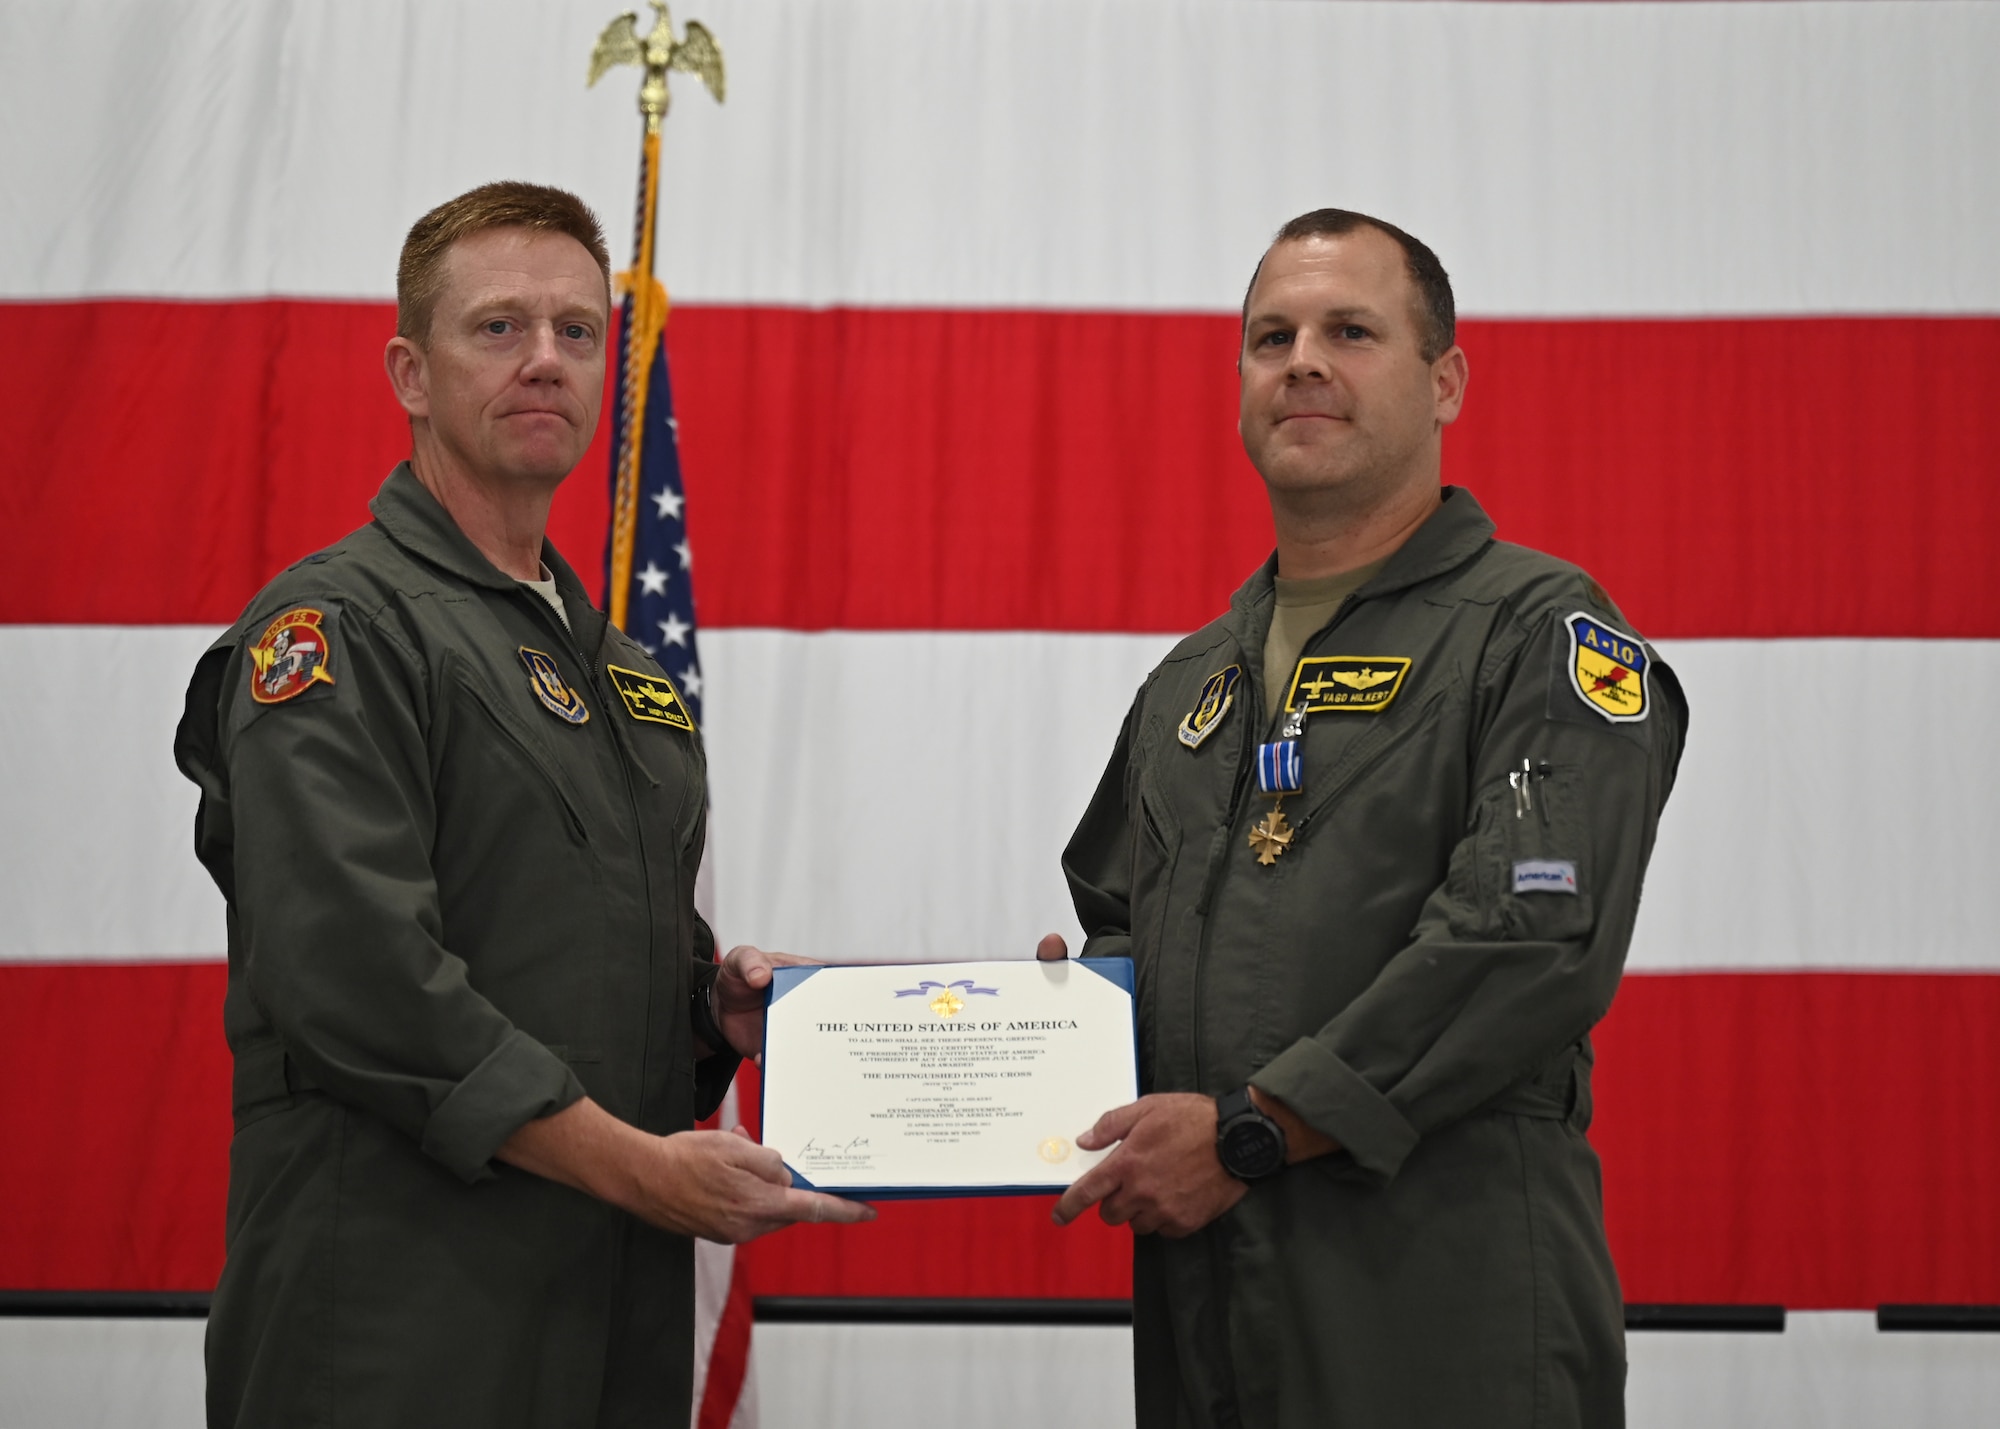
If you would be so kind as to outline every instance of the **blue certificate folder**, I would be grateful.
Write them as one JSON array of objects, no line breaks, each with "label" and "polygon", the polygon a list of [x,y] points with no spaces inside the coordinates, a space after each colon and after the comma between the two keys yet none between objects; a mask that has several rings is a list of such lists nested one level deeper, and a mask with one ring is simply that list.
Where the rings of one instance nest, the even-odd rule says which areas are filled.
[{"label": "blue certificate folder", "polygon": [[[787,1159],[794,1186],[861,1200],[932,1199],[1060,1193],[1075,1176],[1041,1181],[1024,1178],[1003,1183],[925,1184],[820,1185]],[[769,1129],[770,1091],[774,1078],[788,1069],[786,1049],[771,1040],[771,1008],[814,977],[837,977],[865,969],[881,972],[884,964],[777,967],[766,1000],[766,1034],[759,1124]],[[933,988],[940,999],[954,996],[946,988],[963,988],[966,994],[959,1005],[979,1002],[978,993],[995,993],[995,989],[977,987],[978,974],[994,969],[993,963],[910,965],[908,980],[920,986],[895,990],[898,998],[911,998],[922,988],[927,996]],[[1112,1107],[1136,1099],[1136,1029],[1134,964],[1128,956],[1068,960],[1066,968],[1100,977],[1126,994],[1128,1029],[1133,1048],[1131,1086],[1116,1099],[1083,1122]],[[976,975],[963,981],[956,977],[940,978],[939,968]],[[997,966],[1031,968],[1036,965],[1025,960]],[[936,1007],[915,996],[910,1006]]]}]

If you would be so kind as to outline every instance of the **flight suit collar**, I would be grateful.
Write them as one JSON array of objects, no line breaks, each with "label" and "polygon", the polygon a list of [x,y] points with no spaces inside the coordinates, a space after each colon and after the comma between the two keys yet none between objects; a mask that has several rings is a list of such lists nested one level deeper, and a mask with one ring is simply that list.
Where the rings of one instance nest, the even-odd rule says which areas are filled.
[{"label": "flight suit collar", "polygon": [[[476,547],[426,487],[415,476],[408,462],[402,462],[388,475],[369,509],[389,537],[406,550],[474,586],[500,591],[515,591],[520,583],[497,567]],[[605,617],[596,609],[576,572],[545,537],[540,556],[555,579],[580,649],[595,650],[605,635]]]},{"label": "flight suit collar", "polygon": [[369,508],[375,519],[398,545],[470,584],[494,590],[512,590],[517,584],[514,578],[499,570],[470,540],[427,488],[417,479],[408,462],[402,462],[389,474]]},{"label": "flight suit collar", "polygon": [[[1365,599],[1398,591],[1451,571],[1482,551],[1494,539],[1495,525],[1468,490],[1446,485],[1439,508],[1390,557],[1382,569],[1356,592],[1356,599]],[[1268,608],[1274,596],[1277,559],[1275,550],[1235,593],[1231,601],[1232,623],[1240,625],[1247,621],[1262,627],[1268,624]]]},{"label": "flight suit collar", "polygon": [[[1439,507],[1390,558],[1382,569],[1350,598],[1358,602],[1403,590],[1454,570],[1484,550],[1494,540],[1495,526],[1468,490],[1446,485]],[[1255,691],[1262,688],[1262,655],[1274,608],[1277,559],[1275,550],[1235,593],[1222,623],[1239,645],[1249,681]]]}]

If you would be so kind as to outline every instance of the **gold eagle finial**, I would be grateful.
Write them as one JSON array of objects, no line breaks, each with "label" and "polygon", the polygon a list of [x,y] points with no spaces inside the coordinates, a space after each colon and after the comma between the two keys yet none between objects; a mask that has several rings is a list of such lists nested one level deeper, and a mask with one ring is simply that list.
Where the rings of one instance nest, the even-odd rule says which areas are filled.
[{"label": "gold eagle finial", "polygon": [[726,97],[726,76],[722,52],[712,33],[698,21],[688,21],[682,38],[675,39],[667,5],[660,0],[647,0],[656,17],[652,31],[642,38],[638,33],[638,13],[628,12],[609,23],[597,40],[591,56],[588,83],[592,87],[610,69],[627,64],[642,66],[645,72],[638,103],[648,132],[657,132],[671,102],[666,76],[670,70],[696,75],[720,104]]}]

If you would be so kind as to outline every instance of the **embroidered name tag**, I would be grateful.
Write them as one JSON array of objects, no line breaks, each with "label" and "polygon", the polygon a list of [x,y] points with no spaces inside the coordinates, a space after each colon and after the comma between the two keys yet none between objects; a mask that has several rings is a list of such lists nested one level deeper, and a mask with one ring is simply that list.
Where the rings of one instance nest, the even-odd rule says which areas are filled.
[{"label": "embroidered name tag", "polygon": [[689,731],[694,730],[694,724],[678,692],[670,680],[663,675],[654,676],[607,663],[607,674],[631,717],[638,721],[654,722]]},{"label": "embroidered name tag", "polygon": [[1286,709],[1312,712],[1376,713],[1388,707],[1399,692],[1412,663],[1409,657],[1377,657],[1313,656],[1299,660],[1286,703]]},{"label": "embroidered name tag", "polygon": [[1577,895],[1579,891],[1574,861],[1566,860],[1524,860],[1513,863],[1513,890],[1514,894],[1543,893]]}]

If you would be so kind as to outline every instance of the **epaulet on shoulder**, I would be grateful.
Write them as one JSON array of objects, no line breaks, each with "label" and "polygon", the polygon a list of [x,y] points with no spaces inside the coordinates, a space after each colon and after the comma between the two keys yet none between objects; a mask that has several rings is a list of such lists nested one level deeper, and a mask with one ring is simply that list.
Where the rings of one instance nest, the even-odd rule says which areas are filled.
[{"label": "epaulet on shoulder", "polygon": [[1231,638],[1222,619],[1218,618],[1179,641],[1161,660],[1161,666],[1184,661],[1199,659],[1209,654],[1218,646],[1228,642]]},{"label": "epaulet on shoulder", "polygon": [[1518,617],[1526,624],[1535,624],[1552,615],[1561,618],[1582,609],[1622,626],[1629,634],[1638,635],[1613,598],[1590,573],[1578,565],[1533,548],[1496,540],[1490,548],[1481,577],[1514,605]]},{"label": "epaulet on shoulder", "polygon": [[295,561],[267,582],[243,609],[237,625],[246,630],[280,607],[291,602],[333,601],[346,605],[366,597],[370,589],[351,550],[356,539],[366,535],[366,527]]}]

